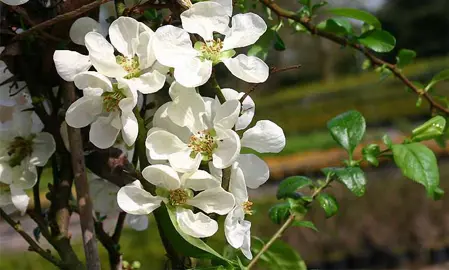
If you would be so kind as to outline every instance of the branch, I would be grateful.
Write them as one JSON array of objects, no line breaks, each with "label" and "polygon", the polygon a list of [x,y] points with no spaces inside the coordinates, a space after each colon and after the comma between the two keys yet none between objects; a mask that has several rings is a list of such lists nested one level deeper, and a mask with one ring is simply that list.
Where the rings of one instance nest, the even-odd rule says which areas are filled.
[{"label": "branch", "polygon": [[[92,204],[89,193],[89,186],[88,186],[82,141],[80,130],[68,126],[68,130],[70,149],[72,160],[72,166],[74,175],[74,179],[77,197],[81,227],[87,269],[92,270],[99,270],[101,269],[95,233]],[[74,83],[64,82],[61,90],[64,91],[64,100],[65,104],[72,104],[76,99]]]},{"label": "branch", "polygon": [[96,1],[91,3],[83,6],[77,9],[57,16],[51,19],[34,26],[26,31],[23,32],[19,34],[12,39],[12,41],[14,41],[25,38],[31,34],[36,31],[41,31],[44,29],[63,21],[69,20],[80,15],[89,11],[103,4],[108,2],[112,0],[98,0]]},{"label": "branch", "polygon": [[139,5],[136,5],[130,8],[126,8],[123,12],[124,17],[125,16],[129,16],[133,14],[143,14],[145,11],[146,10],[151,8],[154,9],[158,10],[166,8],[171,8],[173,5],[169,3],[157,3],[159,4],[153,3],[156,1],[149,1]]},{"label": "branch", "polygon": [[377,57],[370,51],[360,44],[352,43],[347,39],[319,29],[317,29],[315,25],[311,23],[311,19],[308,17],[300,17],[294,12],[282,8],[271,0],[258,0],[280,17],[291,19],[299,23],[307,29],[310,33],[330,40],[342,46],[349,46],[362,53],[375,65],[380,66],[384,66],[388,69],[404,84],[411,89],[418,95],[426,100],[430,104],[431,108],[435,108],[449,116],[449,109],[435,101],[433,99],[429,94],[416,86],[408,79],[396,65],[387,62]]},{"label": "branch", "polygon": [[112,236],[112,240],[116,243],[119,243],[120,235],[121,237],[121,232],[123,228],[125,219],[126,219],[126,212],[120,212],[119,217],[118,217],[114,232]]},{"label": "branch", "polygon": [[38,245],[22,228],[20,222],[16,222],[7,214],[0,208],[0,216],[18,233],[19,233],[30,246],[30,250],[36,252],[48,261],[60,268],[62,267],[62,262],[57,258],[53,256],[52,256],[50,252],[45,250]]},{"label": "branch", "polygon": [[111,270],[122,270],[122,255],[119,251],[119,248],[118,243],[113,240],[110,235],[105,232],[103,226],[102,222],[97,221],[93,224],[95,224],[95,230],[97,238],[107,251],[108,252],[110,267]]}]

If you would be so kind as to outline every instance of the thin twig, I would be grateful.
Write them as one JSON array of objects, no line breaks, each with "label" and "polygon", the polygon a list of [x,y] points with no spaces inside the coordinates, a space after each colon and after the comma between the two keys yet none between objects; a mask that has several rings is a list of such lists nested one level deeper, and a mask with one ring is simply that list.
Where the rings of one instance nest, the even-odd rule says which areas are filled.
[{"label": "thin twig", "polygon": [[110,267],[111,270],[122,270],[122,255],[119,251],[119,249],[117,243],[113,240],[111,236],[105,232],[103,226],[102,222],[97,221],[93,224],[95,224],[95,229],[97,238],[107,251],[108,252]]},{"label": "thin twig", "polygon": [[51,26],[56,24],[62,21],[70,20],[71,19],[89,11],[103,4],[108,2],[112,0],[98,0],[96,1],[91,3],[83,6],[77,9],[57,16],[49,20],[43,22],[34,26],[26,31],[23,32],[19,34],[12,39],[12,41],[14,41],[25,38],[36,31],[40,31]]},{"label": "thin twig", "polygon": [[61,268],[62,264],[60,260],[52,255],[49,251],[47,251],[42,248],[33,240],[31,236],[26,233],[22,228],[20,222],[16,222],[5,212],[0,208],[0,214],[2,218],[3,219],[18,233],[19,233],[30,246],[30,250],[35,252],[37,253],[50,262],[56,266]]},{"label": "thin twig", "polygon": [[114,232],[112,236],[112,240],[116,243],[119,243],[119,241],[123,227],[124,227],[124,222],[126,218],[126,212],[120,212],[119,216],[118,217]]},{"label": "thin twig", "polygon": [[357,43],[354,43],[345,38],[319,29],[312,23],[310,18],[306,16],[302,17],[298,15],[295,12],[284,9],[279,6],[271,0],[258,0],[271,10],[278,16],[293,20],[299,23],[307,29],[312,34],[325,38],[343,46],[349,46],[362,53],[376,66],[384,66],[388,69],[404,84],[421,97],[422,97],[430,104],[431,108],[435,108],[449,116],[449,109],[435,101],[430,94],[417,87],[410,81],[396,65],[387,62],[377,57],[370,51],[362,45]]}]

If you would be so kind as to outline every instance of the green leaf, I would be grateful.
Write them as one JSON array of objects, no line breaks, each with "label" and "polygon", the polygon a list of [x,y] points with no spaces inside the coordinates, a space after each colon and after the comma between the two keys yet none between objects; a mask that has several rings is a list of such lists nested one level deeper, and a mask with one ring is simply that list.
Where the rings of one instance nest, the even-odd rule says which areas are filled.
[{"label": "green leaf", "polygon": [[446,123],[446,119],[443,117],[438,115],[427,121],[423,124],[416,128],[412,131],[412,141],[417,142],[427,140],[434,139],[444,134]]},{"label": "green leaf", "polygon": [[434,197],[434,193],[439,184],[439,172],[436,158],[433,152],[423,144],[417,143],[412,143],[410,144],[397,144],[392,146],[392,149],[395,163],[401,170],[404,175],[405,176],[423,185],[426,189],[429,197]]},{"label": "green leaf", "polygon": [[397,66],[400,68],[402,68],[411,63],[412,63],[413,59],[415,59],[416,55],[416,52],[412,50],[406,49],[401,49],[398,54],[396,58],[397,62]]},{"label": "green leaf", "polygon": [[379,164],[377,157],[380,153],[380,149],[378,145],[376,144],[371,144],[367,146],[365,146],[362,150],[363,158],[372,164],[376,166],[380,165]]},{"label": "green leaf", "polygon": [[232,264],[232,262],[228,260],[218,253],[199,238],[195,238],[191,236],[186,234],[180,229],[176,219],[175,209],[167,208],[164,204],[153,212],[157,221],[162,225],[157,227],[162,231],[168,240],[176,251],[188,257],[203,258],[211,258],[228,264]]},{"label": "green leaf", "polygon": [[144,14],[145,19],[149,20],[153,20],[157,18],[158,16],[157,10],[155,9],[150,8],[150,9],[145,10],[143,16]]},{"label": "green leaf", "polygon": [[298,0],[300,4],[301,4],[308,7],[309,6],[311,5],[311,0]]},{"label": "green leaf", "polygon": [[273,206],[269,209],[269,216],[273,223],[280,224],[289,217],[290,213],[290,204],[287,202],[283,203],[280,203]]},{"label": "green leaf", "polygon": [[393,50],[396,44],[396,40],[394,36],[393,36],[388,32],[384,30],[373,30],[364,33],[359,37],[357,39],[360,43],[366,47],[371,49],[376,52],[384,53]]},{"label": "green leaf", "polygon": [[309,221],[301,220],[303,221],[294,221],[292,224],[292,226],[295,226],[309,228],[317,232],[318,232],[318,230],[314,224],[313,222]]},{"label": "green leaf", "polygon": [[327,123],[327,127],[331,134],[334,140],[345,149],[348,151],[349,155],[351,155],[355,148],[360,142],[365,132],[366,126],[365,119],[359,112],[355,111],[348,111],[332,119]]},{"label": "green leaf", "polygon": [[324,210],[326,214],[326,217],[329,218],[336,214],[338,211],[339,206],[336,200],[332,195],[324,193],[320,193],[317,197],[317,199],[320,205]]},{"label": "green leaf", "polygon": [[278,188],[277,195],[277,199],[281,199],[290,197],[292,198],[296,198],[296,191],[301,188],[304,187],[309,186],[313,184],[312,180],[304,176],[293,176],[285,179],[280,183]]},{"label": "green leaf", "polygon": [[444,80],[449,80],[449,69],[447,69],[440,72],[433,77],[430,83],[426,86],[425,91],[427,91],[431,88],[437,83]]},{"label": "green leaf", "polygon": [[362,21],[375,27],[376,28],[381,29],[382,27],[380,22],[375,16],[368,12],[356,9],[348,8],[332,8],[334,9],[330,9],[327,11],[335,15],[345,17]]},{"label": "green leaf", "polygon": [[349,190],[357,196],[362,196],[365,192],[366,181],[364,173],[359,167],[348,167],[344,168],[325,168],[321,170],[327,175],[330,172],[335,174],[338,180],[344,184]]},{"label": "green leaf", "polygon": [[[284,242],[280,240],[276,240],[263,254],[260,259],[260,263],[261,269],[280,270],[307,270],[307,266],[295,249],[294,249]],[[253,237],[251,248],[253,254],[257,254],[262,248],[265,242],[257,238]]]},{"label": "green leaf", "polygon": [[391,139],[389,135],[388,134],[384,134],[382,138],[383,143],[384,143],[390,150],[393,144]]},{"label": "green leaf", "polygon": [[301,198],[297,199],[289,198],[287,200],[289,204],[290,210],[290,212],[294,214],[298,214],[302,215],[306,214],[308,210],[305,204],[308,202],[306,201]]},{"label": "green leaf", "polygon": [[313,5],[312,8],[312,14],[313,14],[319,9],[327,5],[329,3],[326,1],[320,1],[322,2]]},{"label": "green leaf", "polygon": [[339,35],[345,35],[353,33],[351,24],[347,19],[343,18],[332,18],[318,24],[317,28],[321,30]]},{"label": "green leaf", "polygon": [[278,33],[279,32],[275,32],[274,37],[275,35],[274,42],[274,49],[278,51],[284,51],[286,48],[284,41],[282,39]]},{"label": "green leaf", "polygon": [[265,61],[268,55],[268,52],[275,37],[274,34],[276,33],[270,28],[268,28],[266,32],[260,37],[256,43],[252,45],[248,52],[248,56],[255,56]]}]

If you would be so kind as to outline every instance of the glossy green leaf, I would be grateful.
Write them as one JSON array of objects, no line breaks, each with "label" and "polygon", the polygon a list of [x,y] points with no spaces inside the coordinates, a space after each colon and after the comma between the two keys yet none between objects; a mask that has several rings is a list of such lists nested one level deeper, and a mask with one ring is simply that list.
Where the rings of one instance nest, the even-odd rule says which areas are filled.
[{"label": "glossy green leaf", "polygon": [[263,60],[267,58],[269,50],[274,39],[274,33],[275,33],[272,29],[268,28],[266,32],[262,35],[256,43],[251,46],[248,52],[248,56],[255,56]]},{"label": "glossy green leaf", "polygon": [[397,144],[392,146],[392,149],[395,163],[401,170],[404,175],[405,176],[423,185],[426,189],[429,197],[434,197],[434,193],[439,184],[439,171],[436,158],[433,152],[429,148],[422,144],[418,143],[412,143],[408,144]]},{"label": "glossy green leaf", "polygon": [[444,134],[446,123],[446,119],[442,116],[438,115],[427,121],[423,124],[416,128],[412,131],[412,141],[417,142],[427,140],[434,139]]},{"label": "glossy green leaf", "polygon": [[392,147],[392,143],[393,144],[391,139],[389,135],[388,134],[384,134],[382,138],[383,143],[390,149]]},{"label": "glossy green leaf", "polygon": [[373,15],[372,14],[365,11],[360,10],[351,8],[332,8],[334,9],[329,9],[328,12],[335,15],[349,18],[359,20],[371,25],[376,28],[379,29],[382,27],[380,21]]},{"label": "glossy green leaf", "polygon": [[153,20],[157,18],[158,16],[157,10],[155,9],[150,8],[150,9],[145,10],[143,16],[144,14],[145,19],[149,20]]},{"label": "glossy green leaf", "polygon": [[365,146],[362,150],[362,154],[364,159],[374,165],[377,166],[379,165],[379,161],[378,161],[377,157],[380,153],[380,149],[378,145],[376,144],[371,144],[367,146]]},{"label": "glossy green leaf", "polygon": [[347,19],[343,18],[332,18],[318,24],[317,28],[321,30],[339,35],[345,35],[350,34],[353,32],[351,23]]},{"label": "glossy green leaf", "polygon": [[292,224],[292,226],[295,226],[309,228],[317,232],[318,232],[318,230],[314,224],[313,222],[309,221],[302,220],[300,221],[294,221]]},{"label": "glossy green leaf", "polygon": [[[261,269],[280,270],[307,270],[307,266],[295,249],[290,246],[284,242],[280,240],[276,240],[263,254],[260,259],[260,263],[257,264],[261,266]],[[253,254],[257,254],[263,247],[264,243],[261,239],[253,237],[251,248]]]},{"label": "glossy green leaf", "polygon": [[317,197],[317,199],[321,207],[322,207],[326,214],[326,217],[329,218],[335,215],[338,211],[339,206],[334,196],[324,193],[320,193]]},{"label": "glossy green leaf", "polygon": [[365,132],[366,126],[365,119],[359,112],[355,111],[348,111],[332,119],[327,123],[327,127],[331,134],[334,140],[340,145],[347,150],[351,156],[355,148],[360,142]]},{"label": "glossy green leaf", "polygon": [[312,180],[304,176],[293,176],[285,179],[280,182],[277,193],[277,198],[280,199],[286,198],[290,197],[295,198],[296,191],[301,188],[304,187],[312,185]]},{"label": "glossy green leaf", "polygon": [[406,49],[401,49],[398,54],[396,58],[397,62],[397,66],[400,68],[402,68],[409,64],[411,64],[413,60],[414,60],[416,56],[416,52],[412,50]]},{"label": "glossy green leaf", "polygon": [[274,45],[273,45],[275,50],[280,51],[284,51],[286,48],[284,41],[282,39],[278,33],[279,32],[275,32],[274,35],[275,39],[274,37]]},{"label": "glossy green leaf", "polygon": [[359,167],[348,167],[344,168],[325,168],[321,170],[327,175],[330,172],[335,174],[338,180],[344,184],[351,192],[357,196],[361,196],[364,195],[366,188],[366,181],[364,173]]},{"label": "glossy green leaf", "polygon": [[449,69],[447,69],[440,72],[433,77],[430,83],[426,86],[425,91],[427,91],[431,88],[437,83],[444,80],[449,80]]},{"label": "glossy green leaf", "polygon": [[290,212],[294,214],[298,214],[302,215],[306,214],[308,210],[306,204],[309,202],[307,201],[306,201],[301,198],[296,199],[290,198],[287,199],[288,204],[289,202]]},{"label": "glossy green leaf", "polygon": [[283,203],[280,203],[273,206],[269,209],[269,216],[273,223],[280,224],[288,218],[290,214],[290,204],[287,202]]},{"label": "glossy green leaf", "polygon": [[361,44],[370,49],[376,52],[384,53],[393,50],[396,44],[396,40],[394,36],[393,36],[388,32],[384,30],[380,30],[376,29],[376,30],[369,31],[365,33],[364,33],[359,37],[357,39]]}]

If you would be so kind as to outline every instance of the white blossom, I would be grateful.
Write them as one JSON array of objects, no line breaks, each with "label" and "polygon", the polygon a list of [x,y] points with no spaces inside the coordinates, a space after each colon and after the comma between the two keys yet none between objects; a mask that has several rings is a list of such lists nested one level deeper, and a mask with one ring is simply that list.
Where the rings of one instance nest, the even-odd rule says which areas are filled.
[{"label": "white blossom", "polygon": [[[267,26],[261,17],[253,13],[238,14],[232,17],[232,25],[229,29],[229,21],[232,14],[232,1],[208,1],[195,3],[187,10],[181,13],[182,28],[175,27],[170,25],[164,26],[157,29],[154,44],[156,58],[161,64],[174,68],[174,78],[181,84],[187,87],[197,87],[207,82],[211,75],[213,65],[223,62],[234,76],[251,83],[260,83],[265,81],[268,77],[269,70],[267,65],[259,58],[242,54],[232,58],[236,53],[233,49],[247,46],[255,43],[266,30]],[[199,41],[192,45],[189,33],[201,36],[204,41]],[[213,33],[225,35],[224,41],[214,38]]]},{"label": "white blossom", "polygon": [[1,2],[7,5],[14,6],[20,5],[24,4],[28,2],[28,0],[1,0],[0,2]]},{"label": "white blossom", "polygon": [[[141,173],[145,180],[156,186],[156,196],[144,190],[141,184],[138,180],[120,189],[118,193],[117,200],[121,209],[128,213],[139,215],[147,215],[159,207],[162,202],[175,211],[178,225],[183,232],[194,237],[200,238],[212,236],[218,230],[218,226],[217,222],[201,212],[195,213],[190,209],[193,206],[207,213],[216,213],[220,215],[225,215],[233,208],[235,203],[233,195],[223,189],[218,180],[205,171],[199,170],[192,173],[186,173],[180,176],[174,169],[166,165],[153,165],[146,167]],[[195,196],[193,192],[199,192]]]}]

